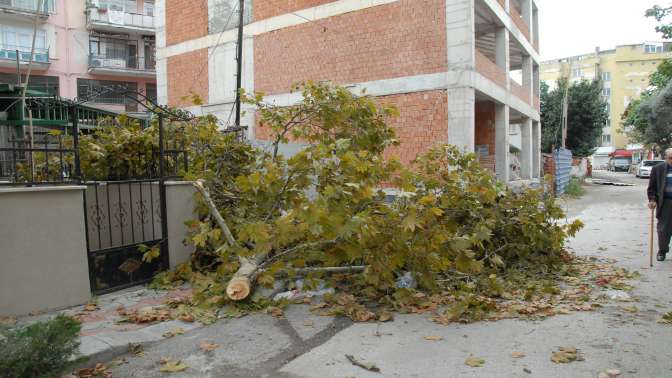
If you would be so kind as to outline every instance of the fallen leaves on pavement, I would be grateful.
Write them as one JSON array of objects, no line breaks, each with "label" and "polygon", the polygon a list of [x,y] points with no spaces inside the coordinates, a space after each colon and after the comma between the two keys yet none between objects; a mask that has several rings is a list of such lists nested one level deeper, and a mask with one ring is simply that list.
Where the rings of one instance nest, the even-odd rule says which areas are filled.
[{"label": "fallen leaves on pavement", "polygon": [[583,358],[575,347],[568,346],[566,347],[559,347],[557,352],[552,352],[551,361],[555,363],[569,363],[575,361],[579,361],[583,360]]},{"label": "fallen leaves on pavement", "polygon": [[178,335],[184,334],[185,330],[183,328],[179,327],[172,330],[165,332],[162,336],[166,338],[169,338]]},{"label": "fallen leaves on pavement", "polygon": [[486,361],[484,359],[471,356],[465,360],[465,365],[472,367],[480,367],[484,366]]},{"label": "fallen leaves on pavement", "polygon": [[439,336],[425,336],[424,339],[430,341],[439,341],[443,340],[443,337]]},{"label": "fallen leaves on pavement", "polygon": [[603,371],[598,374],[598,378],[613,378],[620,377],[622,372],[618,369],[606,369],[608,370]]},{"label": "fallen leaves on pavement", "polygon": [[78,369],[73,373],[75,377],[80,378],[112,378],[112,372],[108,371],[106,366],[101,363],[97,363],[94,368],[84,368]]},{"label": "fallen leaves on pavement", "polygon": [[160,372],[166,372],[170,373],[183,371],[189,367],[180,360],[172,360],[164,357],[158,362],[162,365],[159,369]]},{"label": "fallen leaves on pavement", "polygon": [[511,357],[515,359],[520,358],[522,358],[526,356],[526,354],[522,352],[514,351],[515,352],[511,352]]},{"label": "fallen leaves on pavement", "polygon": [[124,308],[118,309],[117,312],[121,318],[118,322],[126,322],[138,324],[143,324],[159,322],[170,320],[172,318],[169,310],[162,308],[148,308],[137,310],[128,310]]},{"label": "fallen leaves on pavement", "polygon": [[665,314],[656,322],[663,324],[672,324],[672,312],[669,312]]},{"label": "fallen leaves on pavement", "polygon": [[211,352],[218,348],[219,348],[220,345],[218,344],[206,341],[204,341],[200,343],[199,348],[203,351],[207,353],[207,352]]},{"label": "fallen leaves on pavement", "polygon": [[137,357],[142,357],[145,355],[144,348],[142,344],[133,343],[129,343],[129,352],[136,356]]},{"label": "fallen leaves on pavement", "polygon": [[357,360],[354,356],[345,354],[347,355],[344,356],[354,365],[362,368],[369,371],[375,372],[379,372],[381,371],[375,364],[369,363],[365,363]]}]

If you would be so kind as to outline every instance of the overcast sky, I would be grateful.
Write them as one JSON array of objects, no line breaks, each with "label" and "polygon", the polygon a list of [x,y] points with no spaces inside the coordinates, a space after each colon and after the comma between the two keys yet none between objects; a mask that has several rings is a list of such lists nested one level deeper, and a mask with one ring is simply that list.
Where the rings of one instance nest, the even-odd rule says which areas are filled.
[{"label": "overcast sky", "polygon": [[672,0],[536,0],[540,14],[540,32],[541,56],[542,60],[546,60],[588,53],[593,52],[598,45],[603,50],[614,48],[617,45],[640,43],[647,41],[662,41],[661,35],[655,32],[656,21],[652,18],[644,18],[645,11],[655,4],[668,5]]}]

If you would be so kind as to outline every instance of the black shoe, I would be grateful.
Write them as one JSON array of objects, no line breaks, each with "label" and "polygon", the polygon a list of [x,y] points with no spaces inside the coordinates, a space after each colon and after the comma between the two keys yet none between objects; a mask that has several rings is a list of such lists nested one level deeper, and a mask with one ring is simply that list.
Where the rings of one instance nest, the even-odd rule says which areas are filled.
[{"label": "black shoe", "polygon": [[657,261],[664,261],[666,257],[666,252],[658,252],[657,257]]}]

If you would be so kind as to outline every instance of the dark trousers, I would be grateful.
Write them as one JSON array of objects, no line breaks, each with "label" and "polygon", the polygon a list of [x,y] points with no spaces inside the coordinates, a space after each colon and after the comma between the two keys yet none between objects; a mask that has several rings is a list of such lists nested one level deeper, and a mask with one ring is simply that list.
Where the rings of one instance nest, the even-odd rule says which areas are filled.
[{"label": "dark trousers", "polygon": [[657,228],[659,247],[659,252],[666,253],[669,251],[669,246],[670,240],[672,236],[672,199],[665,199],[663,202],[661,211],[660,216],[658,219]]}]

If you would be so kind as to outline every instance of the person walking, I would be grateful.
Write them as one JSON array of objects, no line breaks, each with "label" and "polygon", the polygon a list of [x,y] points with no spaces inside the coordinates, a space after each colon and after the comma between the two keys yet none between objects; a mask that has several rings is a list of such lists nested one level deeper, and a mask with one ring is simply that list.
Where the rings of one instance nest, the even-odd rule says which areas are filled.
[{"label": "person walking", "polygon": [[668,148],[665,152],[665,162],[654,166],[651,171],[647,192],[649,202],[648,205],[651,210],[656,209],[658,245],[657,261],[664,261],[669,250],[669,245],[672,234],[672,148]]}]

